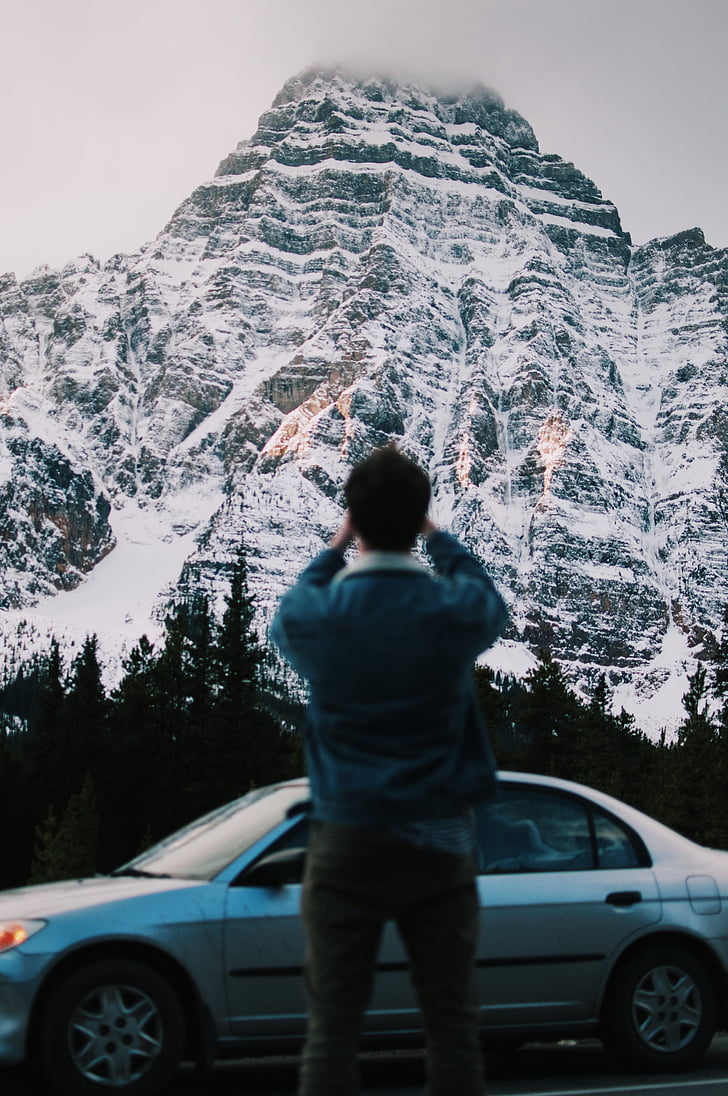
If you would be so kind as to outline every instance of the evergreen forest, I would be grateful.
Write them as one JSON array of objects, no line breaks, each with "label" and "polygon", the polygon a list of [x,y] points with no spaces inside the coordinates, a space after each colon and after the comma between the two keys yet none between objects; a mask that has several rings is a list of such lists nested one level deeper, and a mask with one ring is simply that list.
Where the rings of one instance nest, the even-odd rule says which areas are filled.
[{"label": "evergreen forest", "polygon": [[[254,630],[255,607],[247,587],[245,557],[242,551],[231,568],[229,593],[219,620],[199,594],[176,606],[166,620],[164,639],[156,648],[143,636],[124,661],[121,678],[113,690],[104,688],[96,636],[89,636],[69,664],[65,664],[57,641],[0,684],[0,888],[110,871],[186,822],[258,786],[301,775],[305,767],[302,743],[303,704],[270,669],[274,662]],[[483,667],[475,668],[476,688],[501,768],[544,773],[579,781],[607,792],[643,810],[700,843],[728,849],[728,640],[717,645],[711,665],[700,664],[689,682],[677,735],[650,740],[626,713],[614,715],[606,679],[601,677],[588,700],[576,695],[548,651],[541,651],[536,667],[523,679],[502,677]]]},{"label": "evergreen forest", "polygon": [[300,721],[301,704],[265,689],[266,653],[253,628],[254,604],[248,593],[245,557],[241,552],[231,569],[229,592],[221,619],[217,622],[205,598],[198,595],[175,607],[166,620],[164,640],[157,649],[143,636],[124,661],[120,683],[111,691],[104,689],[96,636],[89,636],[68,667],[63,662],[58,643],[53,642],[48,653],[33,659],[0,688],[0,825],[3,835],[0,857],[0,888],[106,872],[120,866],[154,842],[202,814],[257,787],[303,773],[302,737],[289,729]]}]

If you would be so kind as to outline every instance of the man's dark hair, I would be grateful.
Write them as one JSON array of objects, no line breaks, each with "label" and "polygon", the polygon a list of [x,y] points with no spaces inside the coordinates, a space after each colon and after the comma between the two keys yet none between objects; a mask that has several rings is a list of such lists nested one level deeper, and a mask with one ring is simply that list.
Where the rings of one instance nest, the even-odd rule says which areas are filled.
[{"label": "man's dark hair", "polygon": [[388,550],[407,550],[413,545],[425,519],[431,495],[430,482],[425,472],[413,461],[399,453],[392,445],[373,452],[367,459],[354,467],[344,487],[344,491],[353,527],[370,548]]}]

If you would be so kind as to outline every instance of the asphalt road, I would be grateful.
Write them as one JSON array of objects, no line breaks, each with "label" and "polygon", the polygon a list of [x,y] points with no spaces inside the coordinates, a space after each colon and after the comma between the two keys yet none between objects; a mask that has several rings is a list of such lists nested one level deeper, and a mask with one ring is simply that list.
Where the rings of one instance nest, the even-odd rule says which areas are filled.
[{"label": "asphalt road", "polygon": [[[728,1096],[728,1035],[716,1038],[700,1068],[681,1075],[668,1074],[638,1075],[625,1073],[611,1061],[597,1042],[551,1045],[528,1045],[516,1051],[487,1054],[487,1096],[663,1096]],[[206,1079],[197,1078],[192,1071],[183,1073],[168,1096],[295,1096],[297,1064],[293,1059],[274,1062],[236,1062],[220,1064]],[[424,1085],[423,1055],[413,1053],[366,1055],[362,1057],[362,1096],[422,1096]]]},{"label": "asphalt road", "polygon": [[[715,1039],[701,1066],[684,1074],[629,1074],[619,1069],[596,1042],[552,1045],[529,1045],[514,1051],[487,1054],[487,1096],[728,1096],[728,1034]],[[296,1096],[297,1061],[293,1058],[236,1061],[219,1064],[205,1076],[185,1066],[165,1096]],[[362,1055],[362,1096],[422,1096],[424,1081],[423,1055],[416,1052]],[[4,1096],[47,1096],[43,1090],[29,1085],[27,1078],[13,1071],[1,1071],[0,1090]]]}]

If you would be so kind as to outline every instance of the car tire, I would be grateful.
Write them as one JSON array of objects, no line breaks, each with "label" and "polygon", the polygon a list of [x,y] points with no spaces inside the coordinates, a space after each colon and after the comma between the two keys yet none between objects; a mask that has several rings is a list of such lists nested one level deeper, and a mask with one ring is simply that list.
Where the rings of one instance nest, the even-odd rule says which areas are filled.
[{"label": "car tire", "polygon": [[671,1071],[685,1069],[699,1060],[706,1050],[715,1032],[717,1007],[715,989],[704,964],[688,950],[675,945],[652,945],[643,948],[632,955],[617,969],[609,986],[602,1017],[602,1039],[608,1050],[619,1058],[640,1069]]},{"label": "car tire", "polygon": [[79,967],[55,986],[43,1006],[34,1047],[36,1066],[52,1091],[68,1096],[89,1096],[112,1092],[137,1096],[151,1096],[161,1090],[173,1077],[181,1061],[185,1036],[184,1014],[178,999],[166,980],[147,964],[129,959],[104,959]]}]

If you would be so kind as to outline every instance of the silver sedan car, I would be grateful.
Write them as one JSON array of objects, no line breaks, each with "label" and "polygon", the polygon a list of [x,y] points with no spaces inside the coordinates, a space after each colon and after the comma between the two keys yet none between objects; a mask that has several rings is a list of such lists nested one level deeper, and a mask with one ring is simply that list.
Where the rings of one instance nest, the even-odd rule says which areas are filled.
[{"label": "silver sedan car", "polygon": [[[179,831],[110,876],[24,888],[0,894],[0,1065],[31,1061],[54,1092],[78,1094],[108,1091],[151,1094],[166,1085],[184,1058],[207,1066],[217,1058],[295,1049],[301,1044],[305,1021],[299,900],[308,824],[306,781],[300,780],[257,790]],[[565,781],[522,773],[502,773],[497,801],[477,814],[480,869],[481,935],[477,964],[484,1038],[489,1045],[599,1034],[609,1048],[638,1066],[659,1070],[684,1068],[702,1056],[728,1004],[728,853],[704,849],[607,795]],[[422,1039],[421,1020],[409,981],[405,956],[393,928],[385,934],[363,1045],[392,1045]]]}]

